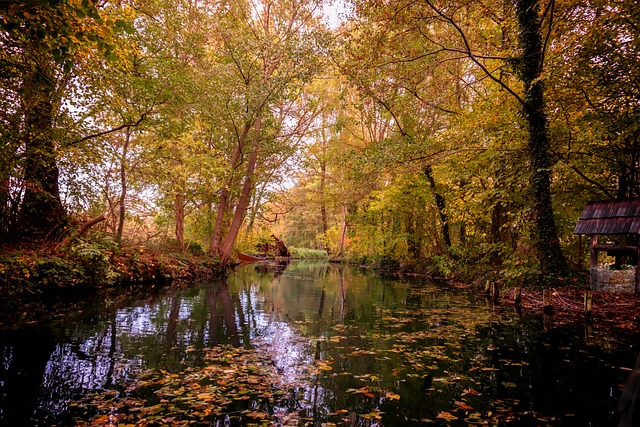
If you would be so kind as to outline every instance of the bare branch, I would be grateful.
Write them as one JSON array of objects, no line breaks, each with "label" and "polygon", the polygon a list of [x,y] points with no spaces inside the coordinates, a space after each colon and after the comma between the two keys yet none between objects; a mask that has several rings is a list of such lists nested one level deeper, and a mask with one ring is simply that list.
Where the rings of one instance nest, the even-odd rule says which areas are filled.
[{"label": "bare branch", "polygon": [[525,105],[524,100],[510,87],[500,79],[494,76],[480,61],[473,53],[469,42],[464,31],[453,18],[446,15],[439,9],[435,7],[431,0],[425,0],[425,3],[438,15],[452,26],[460,36],[464,44],[465,48],[464,53],[493,81],[497,83],[510,94],[524,107]]},{"label": "bare branch", "polygon": [[104,131],[93,134],[88,135],[84,137],[69,143],[69,145],[73,145],[92,139],[107,135],[118,131],[127,128],[136,127],[140,125],[153,110],[156,105],[154,101],[148,110],[141,114],[140,118],[134,123],[127,123],[117,127]]}]

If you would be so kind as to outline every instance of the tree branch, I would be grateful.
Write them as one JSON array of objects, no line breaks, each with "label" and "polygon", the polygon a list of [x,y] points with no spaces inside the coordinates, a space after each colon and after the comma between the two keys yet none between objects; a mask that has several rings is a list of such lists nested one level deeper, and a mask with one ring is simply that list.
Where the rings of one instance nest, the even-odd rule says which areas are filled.
[{"label": "tree branch", "polygon": [[525,101],[510,87],[500,79],[496,78],[479,60],[473,53],[469,42],[466,35],[462,29],[453,18],[446,15],[439,9],[434,6],[431,0],[425,0],[425,3],[439,16],[453,26],[456,31],[460,36],[464,44],[465,48],[464,53],[492,80],[497,83],[510,94],[525,108]]},{"label": "tree branch", "polygon": [[90,228],[99,223],[107,219],[107,212],[90,219],[82,224],[77,230],[65,238],[58,244],[54,247],[53,252],[56,253],[65,246],[69,244],[72,240],[72,239],[80,237],[86,233]]},{"label": "tree branch", "polygon": [[538,73],[542,73],[546,50],[550,39],[552,30],[554,14],[555,0],[550,0],[544,12],[542,19],[549,13],[549,22],[547,32],[542,49],[542,56],[540,61]]},{"label": "tree branch", "polygon": [[74,145],[91,139],[96,138],[110,134],[126,128],[136,127],[140,125],[153,110],[156,104],[154,101],[148,110],[141,114],[140,118],[134,123],[130,123],[124,124],[115,128],[93,134],[88,135],[84,137],[69,143],[69,145]]}]

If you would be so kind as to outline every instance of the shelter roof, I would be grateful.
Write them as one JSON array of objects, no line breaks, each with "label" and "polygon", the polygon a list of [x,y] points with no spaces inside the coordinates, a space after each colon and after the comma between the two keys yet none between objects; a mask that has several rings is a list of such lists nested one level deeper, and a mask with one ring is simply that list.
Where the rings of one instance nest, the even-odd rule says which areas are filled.
[{"label": "shelter roof", "polygon": [[640,198],[635,199],[617,200],[611,200],[591,202],[586,205],[576,226],[573,232],[575,234],[595,235],[596,234],[605,235],[609,234],[614,235],[627,235],[640,234]]}]

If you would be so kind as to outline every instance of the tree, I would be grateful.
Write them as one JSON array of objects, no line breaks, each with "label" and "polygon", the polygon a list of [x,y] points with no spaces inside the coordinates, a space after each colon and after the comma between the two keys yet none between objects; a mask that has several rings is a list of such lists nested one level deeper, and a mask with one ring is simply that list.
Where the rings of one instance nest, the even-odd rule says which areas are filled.
[{"label": "tree", "polygon": [[[530,176],[531,206],[535,222],[533,239],[542,273],[553,275],[565,273],[567,266],[561,251],[553,214],[550,186],[551,157],[549,144],[542,74],[544,67],[546,43],[543,39],[543,24],[547,21],[547,28],[552,27],[554,15],[553,0],[541,12],[538,1],[517,1],[512,8],[506,3],[486,4],[460,4],[451,1],[439,2],[425,0],[417,3],[393,2],[385,6],[380,13],[372,12],[374,25],[360,31],[373,33],[365,37],[376,42],[377,50],[384,53],[388,46],[394,46],[393,36],[397,36],[407,46],[403,50],[391,49],[385,60],[377,63],[394,72],[382,82],[392,81],[397,94],[412,94],[428,106],[427,101],[449,99],[449,107],[440,103],[438,109],[452,112],[472,103],[487,82],[498,86],[512,96],[519,106],[527,130]],[[446,97],[448,85],[444,85],[444,94],[438,95],[432,92],[429,99],[410,82],[434,82],[442,86],[444,72],[454,61],[461,64],[457,70],[450,73],[459,88],[465,87],[470,96],[464,97],[465,92],[454,90],[458,97]],[[415,113],[401,116],[399,108],[394,109],[395,122],[404,127],[403,135],[415,138],[414,125],[408,126],[405,117],[415,122]],[[441,126],[446,126],[446,117],[435,115],[436,120],[422,129],[440,132]],[[508,28],[512,21],[518,31],[518,37],[512,41]],[[378,89],[375,96],[392,110],[396,105],[381,97]],[[363,15],[370,12],[364,4],[361,8]],[[476,93],[468,89],[473,86]]]},{"label": "tree", "polygon": [[110,57],[113,50],[111,35],[115,27],[123,23],[99,8],[98,2],[44,2],[28,1],[19,3],[6,2],[1,5],[0,42],[3,48],[0,61],[2,92],[5,98],[2,121],[10,127],[2,132],[2,146],[7,149],[3,162],[0,192],[0,200],[3,204],[1,221],[3,233],[30,238],[52,237],[62,232],[66,219],[66,213],[60,198],[58,159],[62,134],[60,127],[65,111],[62,107],[66,88],[74,69],[93,52]]},{"label": "tree", "polygon": [[[229,257],[250,203],[260,153],[286,135],[279,134],[288,128],[287,118],[298,122],[290,112],[290,107],[282,108],[283,103],[294,106],[300,96],[301,86],[315,75],[320,64],[318,60],[323,34],[314,15],[317,2],[313,1],[293,3],[265,1],[247,2],[236,0],[226,3],[226,9],[220,13],[216,30],[218,37],[215,41],[220,52],[216,61],[225,81],[220,91],[227,109],[226,126],[232,136],[233,145],[229,158],[228,175],[220,190],[215,222],[209,252],[218,255],[224,263]],[[232,206],[232,192],[238,188],[236,204]],[[277,111],[284,112],[284,116],[275,116]],[[292,128],[297,132],[301,129],[297,125]]]}]

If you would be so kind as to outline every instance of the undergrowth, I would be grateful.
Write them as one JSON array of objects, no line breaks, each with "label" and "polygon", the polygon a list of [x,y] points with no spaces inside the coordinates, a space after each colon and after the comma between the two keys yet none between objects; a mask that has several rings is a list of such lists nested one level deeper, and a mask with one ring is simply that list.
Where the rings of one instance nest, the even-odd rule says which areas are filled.
[{"label": "undergrowth", "polygon": [[124,285],[148,282],[166,282],[176,279],[195,278],[216,275],[224,270],[217,259],[207,256],[153,249],[138,245],[121,245],[107,237],[89,240],[78,239],[59,253],[54,252],[53,247],[25,248],[0,251],[0,292],[6,297],[44,296],[80,288],[93,289],[111,288]]}]

